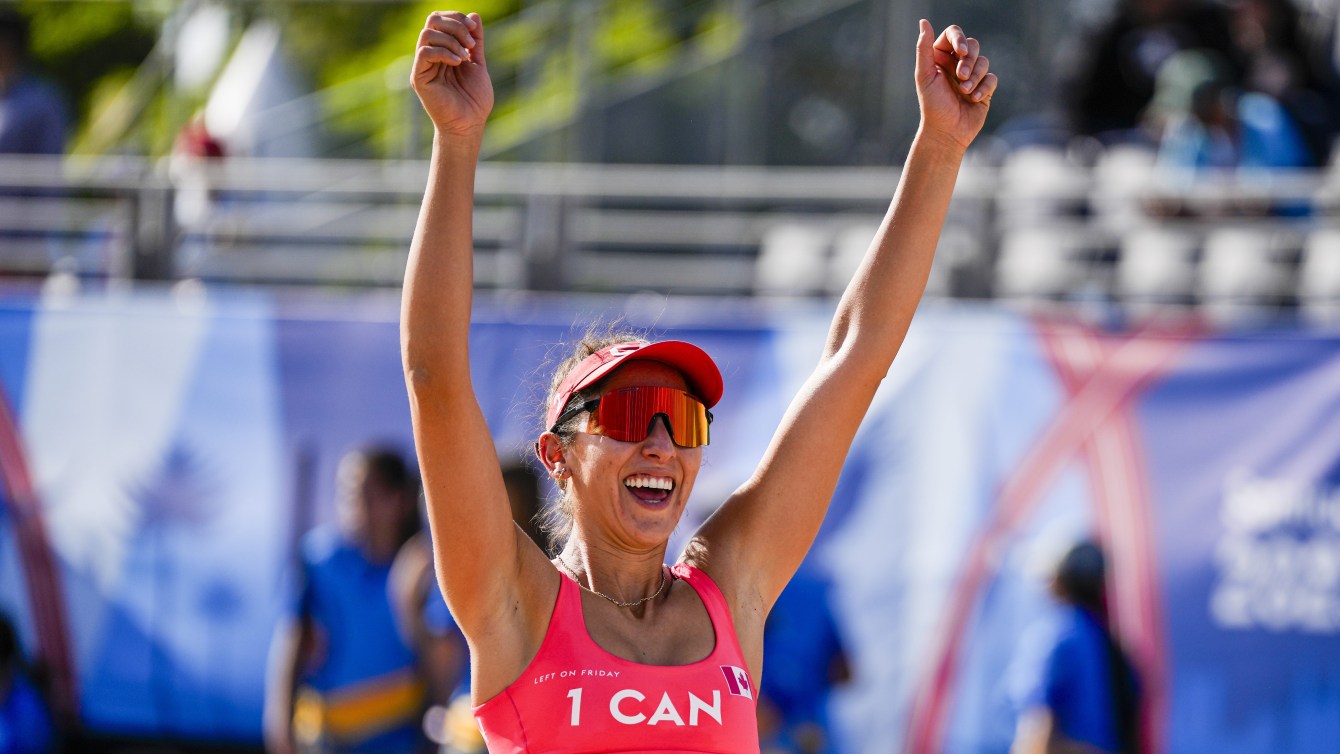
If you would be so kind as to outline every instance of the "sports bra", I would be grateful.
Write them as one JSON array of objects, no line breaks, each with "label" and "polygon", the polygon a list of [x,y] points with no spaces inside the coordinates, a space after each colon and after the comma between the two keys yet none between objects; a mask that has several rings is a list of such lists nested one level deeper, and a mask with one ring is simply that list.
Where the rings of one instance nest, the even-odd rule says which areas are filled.
[{"label": "sports bra", "polygon": [[710,577],[696,568],[680,563],[671,572],[693,588],[706,607],[717,640],[707,658],[687,665],[669,666],[648,665],[620,658],[599,647],[589,636],[582,611],[580,585],[563,573],[556,605],[539,651],[517,681],[473,710],[490,754],[580,753],[585,754],[616,752],[734,754],[759,752],[754,681],[749,677],[725,598]]}]

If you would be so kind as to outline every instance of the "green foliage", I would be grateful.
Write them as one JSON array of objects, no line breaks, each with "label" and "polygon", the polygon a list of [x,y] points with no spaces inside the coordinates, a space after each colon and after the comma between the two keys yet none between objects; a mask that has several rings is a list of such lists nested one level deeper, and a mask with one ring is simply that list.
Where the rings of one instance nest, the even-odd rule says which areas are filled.
[{"label": "green foliage", "polygon": [[87,123],[92,112],[94,91],[105,93],[98,99],[103,102],[110,83],[128,81],[127,71],[138,67],[153,49],[162,15],[145,11],[137,12],[132,4],[111,2],[45,2],[41,0],[23,0],[17,7],[31,23],[31,57],[36,66],[59,86],[68,99],[75,124]]},{"label": "green foliage", "polygon": [[[585,105],[598,104],[604,92],[622,80],[662,76],[688,55],[725,56],[738,47],[741,27],[723,0],[478,0],[444,5],[480,13],[485,22],[496,102],[489,134],[491,154],[503,154],[544,134],[561,133]],[[426,154],[431,130],[407,83],[417,37],[429,13],[445,7],[441,0],[293,2],[289,0],[211,0],[231,8],[238,30],[263,17],[282,24],[285,49],[316,92],[327,154],[351,157],[417,157]],[[77,125],[76,148],[89,151],[116,149],[162,154],[170,150],[177,130],[203,103],[204,92],[175,92],[170,73],[149,57],[163,25],[181,5],[177,0],[72,1],[20,0],[19,7],[32,20],[34,60],[68,94]]]},{"label": "green foliage", "polygon": [[[337,155],[364,157],[403,157],[415,128],[409,119],[423,117],[408,88],[409,67],[418,35],[430,13],[443,7],[441,2],[417,0],[400,4],[301,4],[288,6],[284,13],[286,47],[317,88],[323,91],[320,107],[331,141],[329,148]],[[479,12],[489,25],[516,12],[517,0],[486,0],[459,4],[460,10]],[[495,56],[490,54],[491,67]]]},{"label": "green foliage", "polygon": [[602,69],[612,71],[625,68],[641,72],[657,70],[671,60],[678,40],[673,32],[673,20],[662,6],[651,3],[616,3],[608,3],[599,17],[599,24],[593,40],[593,47]]}]

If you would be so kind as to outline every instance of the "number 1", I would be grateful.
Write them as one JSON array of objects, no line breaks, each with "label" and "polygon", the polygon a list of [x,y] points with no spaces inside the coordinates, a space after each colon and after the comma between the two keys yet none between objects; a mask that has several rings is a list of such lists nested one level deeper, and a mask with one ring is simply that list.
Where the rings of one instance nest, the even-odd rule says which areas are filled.
[{"label": "number 1", "polygon": [[579,687],[571,689],[566,696],[572,699],[571,716],[570,724],[573,726],[580,726],[580,707],[581,697],[583,689]]}]

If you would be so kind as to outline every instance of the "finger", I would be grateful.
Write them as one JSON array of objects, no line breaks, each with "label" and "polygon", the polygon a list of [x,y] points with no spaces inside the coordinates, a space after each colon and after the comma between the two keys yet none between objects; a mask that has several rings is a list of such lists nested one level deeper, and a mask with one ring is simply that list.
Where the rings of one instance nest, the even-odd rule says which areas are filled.
[{"label": "finger", "polygon": [[958,62],[958,60],[952,52],[946,52],[933,48],[933,54],[935,65],[948,72],[954,71]]},{"label": "finger", "polygon": [[975,59],[980,53],[980,42],[975,38],[965,36],[956,42],[955,51],[960,57],[966,59],[971,58]]},{"label": "finger", "polygon": [[980,51],[980,44],[975,38],[965,37],[955,51],[960,58],[956,71],[957,77],[961,80],[968,80],[975,70]]},{"label": "finger", "polygon": [[459,66],[464,62],[462,58],[449,50],[441,47],[423,46],[416,51],[415,68],[416,74],[426,73],[435,63],[453,67]]},{"label": "finger", "polygon": [[435,30],[455,37],[461,45],[467,48],[473,47],[475,42],[472,32],[473,21],[463,13],[453,12],[435,12],[429,15],[425,28]]},{"label": "finger", "polygon": [[956,25],[950,25],[940,34],[935,43],[935,48],[944,52],[953,54],[956,58],[962,56],[957,53],[963,40],[966,36],[960,27]]},{"label": "finger", "polygon": [[995,92],[998,84],[998,79],[995,73],[988,73],[982,80],[970,96],[974,101],[988,103]]},{"label": "finger", "polygon": [[933,28],[928,20],[922,18],[919,23],[919,33],[916,45],[916,52],[915,75],[917,81],[924,83],[928,81],[933,77],[937,64],[937,52],[932,46],[933,34]]},{"label": "finger", "polygon": [[942,32],[935,45],[936,50],[958,62],[957,65],[942,66],[954,73],[955,77],[961,80],[967,79],[971,73],[979,46],[976,40],[967,37],[959,26],[951,25]]},{"label": "finger", "polygon": [[976,61],[969,78],[961,82],[960,87],[964,93],[970,93],[977,87],[989,71],[989,59],[985,56],[979,56]]},{"label": "finger", "polygon": [[471,25],[471,29],[474,42],[472,49],[472,61],[481,65],[486,65],[486,61],[484,41],[484,27],[481,16],[477,13],[471,13],[467,15],[467,20]]},{"label": "finger", "polygon": [[448,50],[462,60],[470,56],[469,50],[457,37],[440,31],[426,28],[419,34],[418,47],[436,47]]}]

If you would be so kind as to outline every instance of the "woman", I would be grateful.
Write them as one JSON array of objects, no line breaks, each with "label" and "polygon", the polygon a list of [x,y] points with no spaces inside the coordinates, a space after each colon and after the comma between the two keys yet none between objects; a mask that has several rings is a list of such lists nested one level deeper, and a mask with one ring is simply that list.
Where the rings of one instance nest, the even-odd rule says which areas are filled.
[{"label": "woman", "polygon": [[467,346],[472,286],[471,220],[473,180],[482,132],[493,101],[482,22],[477,14],[432,13],[419,37],[411,82],[436,128],[429,180],[408,263],[402,311],[402,350],[440,583],[449,606],[470,643],[475,712],[491,751],[758,751],[753,692],[761,672],[764,619],[816,535],[855,431],[902,341],[921,295],[964,151],[981,128],[997,83],[975,41],[952,25],[936,38],[929,22],[921,21],[915,69],[922,119],[889,213],[841,302],[821,362],[789,408],[756,472],[698,530],[672,570],[664,566],[667,542],[686,505],[708,440],[709,409],[721,395],[721,376],[706,353],[683,342],[603,344],[561,366],[547,405],[547,426],[535,445],[540,462],[562,489],[571,532],[552,561],[512,521],[493,443],[472,389]]},{"label": "woman", "polygon": [[1085,541],[1072,546],[1058,563],[1050,586],[1053,597],[1064,607],[1041,635],[1044,640],[1035,667],[1026,668],[1019,701],[1021,710],[1011,754],[1136,754],[1141,751],[1140,730],[1141,689],[1133,666],[1111,631],[1108,612],[1105,553],[1096,543]]}]

